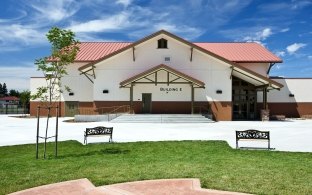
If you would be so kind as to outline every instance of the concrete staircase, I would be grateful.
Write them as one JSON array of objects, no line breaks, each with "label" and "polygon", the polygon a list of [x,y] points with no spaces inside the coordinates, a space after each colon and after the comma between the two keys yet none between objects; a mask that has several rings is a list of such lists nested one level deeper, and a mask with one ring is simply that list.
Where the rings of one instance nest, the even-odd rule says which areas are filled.
[{"label": "concrete staircase", "polygon": [[205,116],[198,114],[124,114],[120,116],[110,121],[110,122],[115,123],[210,123],[214,122],[213,120]]}]

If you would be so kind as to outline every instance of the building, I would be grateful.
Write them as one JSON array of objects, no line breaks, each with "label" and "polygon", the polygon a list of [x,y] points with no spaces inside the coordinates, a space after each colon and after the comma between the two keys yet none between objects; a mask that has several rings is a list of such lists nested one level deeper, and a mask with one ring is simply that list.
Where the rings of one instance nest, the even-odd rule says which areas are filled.
[{"label": "building", "polygon": [[[192,43],[166,31],[162,30],[132,43],[124,42],[84,42],[80,44],[80,50],[74,63],[68,66],[68,75],[63,78],[63,83],[71,88],[72,92],[63,94],[60,103],[62,116],[71,115],[79,110],[93,110],[98,111],[102,108],[108,109],[107,112],[122,106],[129,106],[134,113],[195,113],[205,110],[210,111],[215,120],[252,120],[259,119],[261,111],[269,109],[271,114],[283,114],[293,118],[311,114],[312,106],[312,98],[302,98],[304,97],[312,97],[312,90],[307,91],[304,87],[312,87],[312,79],[300,79],[270,78],[269,74],[270,70],[275,63],[282,63],[281,59],[257,43]],[[31,77],[31,93],[35,91],[37,87],[45,85],[45,78]],[[35,115],[39,101],[30,101],[30,114]]]},{"label": "building", "polygon": [[19,98],[18,98],[14,96],[6,96],[1,98],[0,99],[0,108],[4,108],[9,106],[10,107],[17,107],[19,104]]}]

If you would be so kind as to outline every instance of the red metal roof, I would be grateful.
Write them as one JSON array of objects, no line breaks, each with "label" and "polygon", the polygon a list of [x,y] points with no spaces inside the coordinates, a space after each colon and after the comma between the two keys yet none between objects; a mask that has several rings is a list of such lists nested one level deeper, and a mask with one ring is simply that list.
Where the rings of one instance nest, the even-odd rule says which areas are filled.
[{"label": "red metal roof", "polygon": [[[233,62],[281,62],[283,61],[258,43],[193,43],[196,45],[204,49]],[[80,50],[78,53],[76,58],[76,62],[90,62],[95,61],[108,55],[131,44],[132,43],[126,42],[81,42],[79,48],[80,46]]]},{"label": "red metal roof", "polygon": [[132,44],[128,42],[82,42],[79,47],[81,49],[80,50],[77,55],[75,61],[80,62],[89,62],[94,61],[109,54],[122,48],[130,44]]},{"label": "red metal roof", "polygon": [[18,98],[14,96],[6,96],[8,97],[4,97],[0,98],[0,101],[19,101],[19,98]]},{"label": "red metal roof", "polygon": [[269,51],[264,47],[257,43],[251,42],[247,42],[249,43],[193,43],[196,45],[205,49],[209,51],[225,58],[233,62],[282,62],[282,60],[278,57]]}]

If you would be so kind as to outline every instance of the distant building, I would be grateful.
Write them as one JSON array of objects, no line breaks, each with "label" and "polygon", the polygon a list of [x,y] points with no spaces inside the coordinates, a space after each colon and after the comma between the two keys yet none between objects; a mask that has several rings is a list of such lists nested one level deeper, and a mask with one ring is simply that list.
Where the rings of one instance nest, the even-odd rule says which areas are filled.
[{"label": "distant building", "polygon": [[[206,109],[210,111],[214,119],[226,121],[231,120],[255,120],[260,118],[261,110],[270,110],[270,114],[282,114],[288,117],[300,117],[304,115],[312,114],[312,79],[291,79],[275,77],[269,77],[269,72],[275,63],[282,63],[281,59],[257,43],[192,43],[166,31],[162,30],[132,43],[124,42],[82,42],[75,62],[68,66],[68,75],[63,78],[63,84],[68,86],[72,89],[72,93],[64,93],[60,101],[62,116],[70,115],[77,110],[107,108],[116,108],[116,106],[129,105],[134,113],[196,113]],[[37,87],[45,85],[45,78],[31,77],[31,93],[35,92]],[[36,115],[36,107],[41,103],[33,99],[30,104],[30,115]]]},{"label": "distant building", "polygon": [[11,106],[9,107],[15,106],[15,107],[19,105],[19,98],[18,98],[14,96],[6,96],[8,97],[4,97],[0,98],[0,107],[2,108],[6,106],[6,105]]}]

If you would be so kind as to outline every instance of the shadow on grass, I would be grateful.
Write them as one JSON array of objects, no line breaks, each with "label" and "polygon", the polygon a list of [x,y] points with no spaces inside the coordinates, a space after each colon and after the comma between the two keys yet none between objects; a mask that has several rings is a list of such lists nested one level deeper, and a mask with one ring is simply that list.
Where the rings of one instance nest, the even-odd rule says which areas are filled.
[{"label": "shadow on grass", "polygon": [[96,155],[115,155],[126,154],[130,153],[130,150],[124,150],[113,148],[106,148],[108,149],[103,149],[96,151],[91,151],[86,153],[72,154],[62,155],[57,158],[60,159],[71,158],[88,157]]}]

